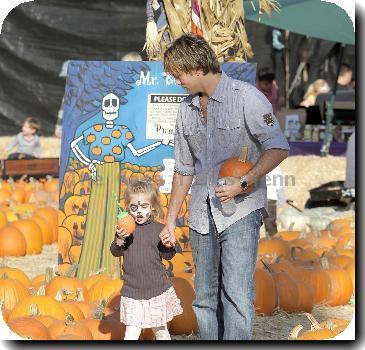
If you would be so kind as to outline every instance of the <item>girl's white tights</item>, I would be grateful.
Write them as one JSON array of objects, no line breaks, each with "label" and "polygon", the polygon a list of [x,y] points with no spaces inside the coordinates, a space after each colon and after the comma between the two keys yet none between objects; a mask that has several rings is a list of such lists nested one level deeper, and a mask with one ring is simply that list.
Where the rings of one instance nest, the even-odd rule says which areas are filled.
[{"label": "girl's white tights", "polygon": [[[166,325],[159,327],[153,327],[152,330],[155,335],[157,341],[158,340],[171,340],[171,338],[169,332]],[[138,327],[132,326],[126,326],[125,335],[124,340],[138,340],[142,329]]]}]

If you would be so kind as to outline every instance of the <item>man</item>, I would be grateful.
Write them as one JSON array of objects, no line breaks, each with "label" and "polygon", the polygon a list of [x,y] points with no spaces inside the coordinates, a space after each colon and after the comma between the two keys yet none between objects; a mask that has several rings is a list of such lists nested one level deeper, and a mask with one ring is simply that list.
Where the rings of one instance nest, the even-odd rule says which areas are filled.
[{"label": "man", "polygon": [[[166,224],[160,235],[163,242],[175,243],[175,221],[182,203],[195,177],[191,192],[189,212],[190,239],[195,267],[195,285],[196,297],[193,306],[198,322],[200,338],[204,340],[242,340],[251,338],[254,313],[253,303],[254,297],[254,286],[253,275],[255,267],[259,234],[266,203],[265,175],[287,157],[289,147],[276,119],[273,115],[270,102],[254,87],[249,84],[231,79],[221,71],[217,58],[213,50],[202,37],[191,35],[183,35],[168,48],[164,55],[164,63],[165,71],[173,75],[177,83],[184,87],[190,95],[181,103],[177,117],[175,135],[175,169]],[[255,164],[254,168],[242,178],[229,177],[230,185],[216,186],[220,166],[227,159],[240,154],[242,146],[248,146],[248,159]],[[233,199],[236,204],[236,211],[230,216],[223,216],[221,202],[225,203]],[[248,193],[245,189],[254,184],[254,189]]]}]

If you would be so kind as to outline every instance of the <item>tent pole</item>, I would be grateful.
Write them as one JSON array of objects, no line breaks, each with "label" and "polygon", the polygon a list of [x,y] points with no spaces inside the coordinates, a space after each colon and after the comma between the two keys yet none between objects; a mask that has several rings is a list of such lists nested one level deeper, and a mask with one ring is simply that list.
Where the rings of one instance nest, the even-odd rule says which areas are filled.
[{"label": "tent pole", "polygon": [[326,117],[326,126],[324,140],[321,149],[320,153],[321,157],[325,157],[328,156],[329,152],[330,145],[332,140],[332,122],[334,114],[334,107],[337,88],[337,83],[342,63],[343,56],[344,52],[345,44],[341,44],[339,59],[339,60],[336,77],[332,94],[330,101],[328,101],[325,115]]}]

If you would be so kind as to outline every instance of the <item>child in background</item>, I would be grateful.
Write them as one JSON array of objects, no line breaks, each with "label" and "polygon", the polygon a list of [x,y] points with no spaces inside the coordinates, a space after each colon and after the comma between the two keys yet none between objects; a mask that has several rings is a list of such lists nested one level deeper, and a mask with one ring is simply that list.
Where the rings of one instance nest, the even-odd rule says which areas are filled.
[{"label": "child in background", "polygon": [[40,122],[33,118],[26,118],[22,126],[22,130],[4,150],[8,153],[12,149],[16,147],[16,152],[8,155],[8,159],[31,159],[40,157],[41,153],[39,138],[38,134],[40,129]]},{"label": "child in background", "polygon": [[275,80],[275,75],[268,67],[264,67],[259,69],[257,75],[257,81],[256,85],[257,89],[261,91],[269,101],[272,104],[273,112],[275,116],[280,109],[280,106],[283,102],[280,95],[278,87]]},{"label": "child in background", "polygon": [[174,247],[163,245],[159,236],[164,226],[154,221],[155,217],[162,215],[162,209],[159,200],[160,196],[156,185],[151,181],[137,181],[129,184],[125,193],[125,201],[130,214],[136,222],[136,231],[131,235],[124,229],[116,229],[116,236],[110,248],[112,254],[118,257],[123,255],[123,278],[124,282],[121,292],[120,314],[121,320],[126,326],[125,336],[124,340],[138,340],[143,328],[152,328],[157,340],[170,340],[170,335],[166,324],[175,316],[183,312],[181,305],[170,280],[167,275],[165,267],[162,262],[162,258],[169,260],[175,255],[176,251]]}]

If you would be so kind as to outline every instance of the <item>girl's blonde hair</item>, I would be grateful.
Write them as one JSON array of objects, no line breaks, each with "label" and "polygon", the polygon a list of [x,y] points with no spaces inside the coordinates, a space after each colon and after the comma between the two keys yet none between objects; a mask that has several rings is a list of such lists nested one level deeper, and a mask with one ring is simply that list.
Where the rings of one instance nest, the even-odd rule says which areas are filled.
[{"label": "girl's blonde hair", "polygon": [[130,181],[127,186],[125,193],[125,200],[127,207],[129,207],[132,195],[141,193],[148,195],[151,203],[151,205],[154,209],[152,212],[155,217],[163,218],[164,214],[160,201],[160,195],[157,184],[153,181],[149,179],[139,180]]},{"label": "girl's blonde hair", "polygon": [[314,101],[312,102],[315,103],[316,96],[317,96],[321,88],[329,85],[328,84],[325,79],[318,79],[313,82],[313,83],[309,85],[307,90],[305,94],[303,99],[305,100],[309,99]]}]

